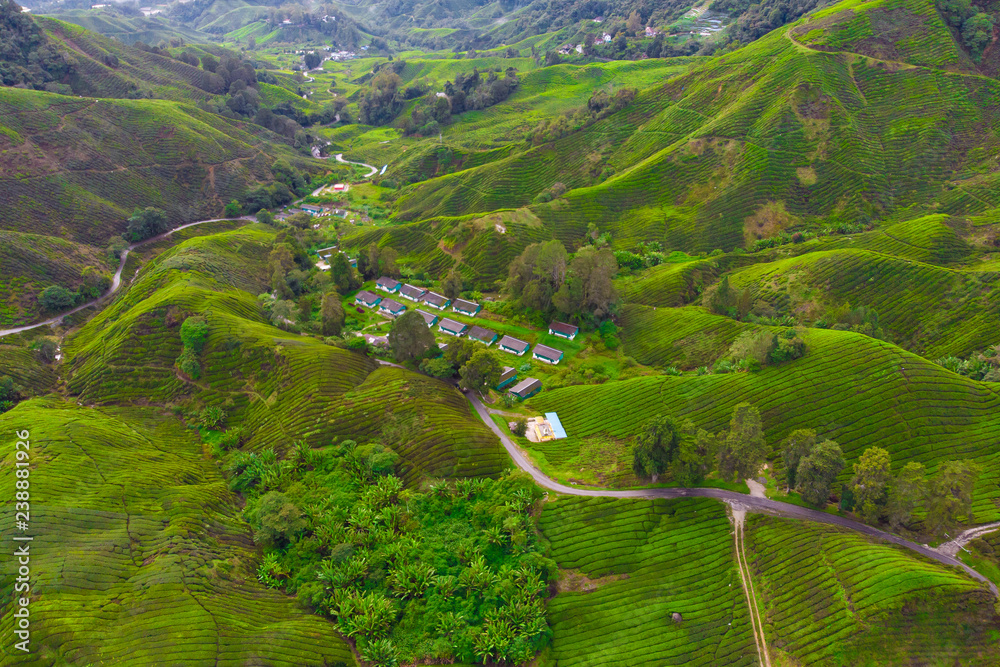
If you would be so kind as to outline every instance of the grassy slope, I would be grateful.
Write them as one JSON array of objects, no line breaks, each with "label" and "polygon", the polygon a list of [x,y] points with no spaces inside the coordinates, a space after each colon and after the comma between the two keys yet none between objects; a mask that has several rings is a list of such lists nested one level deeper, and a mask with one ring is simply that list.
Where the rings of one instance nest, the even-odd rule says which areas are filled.
[{"label": "grassy slope", "polygon": [[[553,634],[552,646],[538,664],[554,667],[617,665],[755,665],[757,658],[743,594],[733,559],[731,529],[722,504],[709,500],[649,501],[567,497],[545,506],[539,525],[551,545],[551,554],[561,569],[601,581],[595,591],[558,593],[549,603],[549,613]],[[677,625],[670,616],[677,611],[684,619]]]},{"label": "grassy slope", "polygon": [[6,297],[0,304],[0,328],[23,323],[36,319],[39,309],[36,297],[41,290],[55,283],[76,291],[82,283],[81,272],[85,267],[92,266],[106,273],[113,273],[118,264],[113,265],[107,254],[91,246],[71,242],[57,237],[0,230],[0,277]]},{"label": "grassy slope", "polygon": [[[940,461],[961,458],[976,458],[986,470],[996,470],[999,455],[994,445],[1000,432],[1000,394],[994,386],[966,379],[893,345],[848,332],[809,330],[804,337],[808,347],[804,358],[750,374],[639,378],[597,387],[571,387],[543,393],[529,401],[536,411],[557,411],[570,438],[531,446],[553,467],[565,466],[579,451],[587,437],[627,438],[635,434],[645,418],[658,413],[691,418],[697,425],[714,432],[727,427],[733,405],[742,401],[752,401],[761,411],[768,443],[775,447],[792,429],[811,428],[841,444],[849,464],[867,447],[876,445],[890,450],[896,469],[911,459],[924,462],[932,472]],[[671,322],[678,310],[658,310],[642,322],[649,348],[673,348]],[[1000,515],[996,501],[1000,496],[994,477],[986,473],[976,487],[974,505],[977,521],[996,520]],[[723,318],[695,313],[695,317],[714,318],[725,326]],[[711,326],[703,321],[698,328]]]},{"label": "grassy slope", "polygon": [[[478,212],[527,205],[535,194],[559,180],[574,188],[563,200],[531,208],[552,234],[568,243],[580,239],[591,221],[612,232],[617,244],[658,237],[668,246],[700,251],[743,244],[743,222],[769,204],[783,206],[792,224],[827,218],[851,220],[872,211],[890,213],[910,205],[926,206],[939,201],[942,211],[957,213],[981,211],[998,206],[990,172],[1000,148],[995,115],[1000,84],[981,77],[928,68],[886,64],[844,52],[820,52],[792,41],[782,29],[734,53],[697,64],[691,70],[641,94],[629,108],[564,139],[416,186],[399,200],[401,214],[412,219]],[[872,7],[919,19],[907,39],[919,39],[943,68],[958,57],[954,41],[927,0],[891,0]],[[619,173],[601,184],[593,185],[592,169],[582,155],[597,155],[597,164],[614,167]]]},{"label": "grassy slope", "polygon": [[[507,465],[497,438],[475,419],[465,398],[448,384],[396,369],[380,369],[366,357],[277,329],[264,321],[253,296],[266,288],[260,279],[274,232],[255,228],[191,239],[155,259],[126,294],[88,323],[66,346],[70,390],[86,400],[103,403],[131,402],[140,399],[162,404],[206,401],[225,405],[234,422],[246,424],[252,436],[249,446],[287,448],[298,438],[315,445],[336,438],[377,439],[385,417],[390,413],[414,414],[418,421],[418,433],[400,449],[409,482],[428,476],[494,475]],[[196,384],[184,381],[173,366],[181,350],[178,318],[169,313],[204,314],[212,330],[201,358],[205,374]]]},{"label": "grassy slope", "polygon": [[0,171],[0,219],[5,227],[100,245],[124,229],[126,219],[135,206],[157,206],[166,210],[173,223],[216,215],[224,202],[240,194],[247,185],[270,177],[272,158],[287,151],[270,142],[275,137],[258,126],[236,122],[184,105],[158,100],[97,100],[8,88],[0,90]]},{"label": "grassy slope", "polygon": [[[123,664],[310,665],[353,664],[351,652],[326,621],[302,611],[293,600],[259,585],[254,574],[256,550],[233,497],[216,467],[204,456],[199,439],[173,419],[149,409],[87,408],[53,399],[36,399],[0,416],[0,426],[6,434],[27,427],[31,433],[32,553],[31,655],[11,657],[5,664]],[[7,559],[3,589],[3,632],[12,637],[11,611],[13,560]],[[2,480],[9,489],[14,487],[13,444],[4,453]],[[12,513],[3,518],[3,533],[12,534]]]},{"label": "grassy slope", "polygon": [[992,594],[965,575],[884,544],[874,544],[864,537],[835,528],[752,514],[746,533],[747,558],[752,569],[773,661],[785,658],[781,664],[824,665],[910,664],[915,659],[926,665],[993,665],[1000,659],[1000,619],[994,614]]}]

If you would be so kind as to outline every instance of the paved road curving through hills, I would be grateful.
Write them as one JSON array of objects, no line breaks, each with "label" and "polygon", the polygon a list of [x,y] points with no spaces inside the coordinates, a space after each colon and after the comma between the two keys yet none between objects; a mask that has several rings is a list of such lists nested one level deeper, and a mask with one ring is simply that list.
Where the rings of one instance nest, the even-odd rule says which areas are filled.
[{"label": "paved road curving through hills", "polygon": [[378,170],[378,168],[368,164],[360,162],[346,161],[348,160],[343,159],[343,154],[339,153],[334,156],[336,161],[342,163],[349,164],[353,164],[365,167],[371,170],[369,173],[365,174],[364,178],[369,178],[373,176]]},{"label": "paved road curving through hills", "polygon": [[467,396],[481,420],[499,437],[505,448],[517,466],[530,475],[539,486],[562,494],[593,497],[667,499],[690,497],[705,497],[717,499],[730,504],[734,509],[765,513],[790,518],[840,526],[862,534],[901,546],[943,564],[960,568],[972,577],[988,586],[994,596],[1000,598],[1000,592],[994,583],[958,559],[927,546],[916,543],[859,522],[843,517],[791,504],[723,489],[709,488],[663,488],[620,490],[584,489],[563,485],[551,479],[535,468],[515,444],[493,421],[488,410],[474,393],[468,392]]},{"label": "paved road curving through hills", "polygon": [[50,326],[59,322],[64,318],[92,306],[97,305],[105,301],[118,291],[121,285],[121,274],[124,268],[129,252],[137,247],[163,239],[178,231],[194,226],[212,222],[217,222],[235,220],[254,220],[250,216],[240,218],[231,218],[209,219],[184,224],[158,235],[132,244],[122,252],[119,266],[113,277],[111,286],[105,294],[95,300],[83,304],[49,319],[33,324],[4,330],[0,330],[0,337],[14,334],[46,326]]}]

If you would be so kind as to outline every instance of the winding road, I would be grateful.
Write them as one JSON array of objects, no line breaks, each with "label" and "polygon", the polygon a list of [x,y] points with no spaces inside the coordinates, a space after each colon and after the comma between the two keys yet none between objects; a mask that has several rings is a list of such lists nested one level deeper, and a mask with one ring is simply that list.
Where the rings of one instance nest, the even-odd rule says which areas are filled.
[{"label": "winding road", "polygon": [[117,292],[121,285],[121,277],[129,252],[136,248],[165,238],[178,231],[194,226],[208,223],[235,220],[254,220],[250,217],[246,216],[239,218],[220,218],[203,220],[184,224],[159,235],[131,244],[122,253],[119,266],[112,279],[112,283],[108,291],[103,295],[94,300],[73,308],[49,319],[29,325],[0,330],[0,338],[5,336],[59,323],[64,318],[92,306],[98,305],[105,301]]},{"label": "winding road", "polygon": [[371,165],[365,163],[348,161],[343,158],[343,154],[339,153],[334,156],[336,161],[342,163],[349,164],[353,164],[365,167],[371,170],[369,173],[365,174],[364,178],[369,178],[379,171],[377,168]]},{"label": "winding road", "polygon": [[[709,488],[663,488],[620,490],[584,489],[563,485],[551,479],[535,468],[513,441],[493,422],[490,412],[472,391],[466,394],[479,418],[499,437],[503,445],[517,466],[530,475],[539,486],[562,494],[593,497],[667,499],[691,497],[705,497],[717,499],[727,503],[735,510],[765,513],[778,516],[839,526],[908,549],[940,563],[962,569],[976,580],[985,584],[996,597],[1000,598],[1000,592],[995,584],[972,568],[956,558],[927,546],[916,543],[859,522],[843,517],[791,504],[723,489]],[[983,525],[980,529],[993,527]]]}]

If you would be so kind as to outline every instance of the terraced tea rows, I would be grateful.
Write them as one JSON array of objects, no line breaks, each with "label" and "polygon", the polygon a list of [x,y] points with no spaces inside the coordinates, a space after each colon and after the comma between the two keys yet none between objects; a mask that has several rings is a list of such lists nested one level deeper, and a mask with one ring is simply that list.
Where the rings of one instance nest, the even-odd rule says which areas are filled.
[{"label": "terraced tea rows", "polygon": [[627,305],[622,310],[620,320],[622,340],[626,352],[642,364],[664,367],[673,366],[684,369],[690,369],[711,364],[726,354],[736,337],[750,326],[731,319],[711,314],[703,308],[691,306],[680,308],[653,308],[635,305]]},{"label": "terraced tea rows", "polygon": [[[767,441],[773,448],[794,429],[810,428],[840,444],[850,464],[865,448],[875,445],[889,449],[896,469],[909,460],[922,461],[932,473],[941,461],[965,458],[977,459],[985,470],[996,470],[1000,460],[995,444],[1000,434],[1000,393],[991,385],[968,380],[890,344],[849,332],[810,330],[803,335],[808,348],[805,357],[754,373],[631,379],[609,385],[572,387],[543,392],[528,402],[534,411],[556,411],[570,438],[531,445],[557,467],[578,454],[584,439],[601,435],[622,439],[632,437],[649,415],[662,414],[691,419],[699,426],[715,432],[727,427],[733,405],[748,400],[760,408]],[[1000,490],[993,475],[983,475],[976,486],[973,505],[977,522],[1000,519]],[[841,477],[846,481],[849,465]]]},{"label": "terraced tea rows", "polygon": [[861,250],[815,252],[781,261],[749,267],[732,274],[731,283],[736,288],[750,287],[758,298],[772,300],[785,294],[790,297],[790,308],[795,310],[811,308],[812,312],[801,312],[806,318],[815,319],[821,316],[823,303],[873,307],[878,312],[880,325],[892,340],[903,347],[932,359],[950,355],[962,357],[1000,341],[1000,296],[994,288],[1000,273],[976,273],[947,269]]},{"label": "terraced tea rows", "polygon": [[[8,651],[5,664],[39,664],[39,659],[76,664],[109,664],[196,663],[234,666],[258,663],[287,666],[353,664],[352,654],[327,621],[301,610],[294,600],[258,585],[254,574],[256,553],[248,528],[215,465],[203,455],[201,442],[175,420],[148,409],[86,408],[54,399],[34,399],[0,416],[0,430],[31,429],[31,563],[32,569],[31,654]],[[4,559],[2,632],[11,638],[14,560]],[[13,446],[4,450],[1,478],[6,488],[14,488]],[[13,534],[13,512],[0,521],[4,535]]]},{"label": "terraced tea rows", "polygon": [[1000,657],[992,594],[963,574],[885,544],[873,543],[865,537],[830,527],[753,514],[747,519],[746,548],[775,664],[794,661],[808,665],[904,664],[917,654],[925,664],[994,665]]},{"label": "terraced tea rows", "polygon": [[708,499],[660,501],[565,497],[545,506],[539,525],[551,545],[551,554],[562,571],[561,590],[549,603],[549,617],[553,632],[552,646],[538,664],[556,667],[615,665],[757,665],[757,657],[748,612],[733,557],[731,528],[722,504]]}]

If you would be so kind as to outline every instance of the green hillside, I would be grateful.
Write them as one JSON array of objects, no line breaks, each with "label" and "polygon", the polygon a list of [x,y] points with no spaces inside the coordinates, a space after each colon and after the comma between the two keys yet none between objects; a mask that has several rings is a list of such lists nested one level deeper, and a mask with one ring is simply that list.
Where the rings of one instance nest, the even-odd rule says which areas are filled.
[{"label": "green hillside", "polygon": [[994,664],[998,659],[998,635],[991,596],[964,575],[883,544],[874,544],[865,538],[833,528],[758,515],[749,518],[746,539],[747,558],[754,574],[769,646],[773,646],[772,661],[777,664],[839,665],[858,664],[904,664],[915,654],[926,664]]},{"label": "green hillside", "polygon": [[[5,664],[149,664],[180,661],[232,665],[259,663],[288,666],[354,664],[349,647],[336,636],[329,622],[300,609],[293,600],[259,585],[254,574],[255,547],[247,526],[240,520],[237,500],[214,464],[205,458],[198,436],[158,410],[129,407],[87,408],[53,398],[28,401],[0,417],[0,426],[7,432],[30,428],[32,565],[31,654],[6,653]],[[3,631],[12,637],[13,577],[4,577]],[[14,488],[14,447],[5,450],[2,478],[8,487]],[[3,533],[13,534],[13,513],[3,519]]]},{"label": "green hillside", "polygon": [[[551,544],[552,556],[560,567],[559,591],[549,604],[553,636],[552,646],[538,664],[555,667],[615,665],[674,664],[709,665],[756,665],[756,653],[747,608],[733,556],[731,529],[722,504],[709,500],[652,501],[597,498],[564,498],[546,506],[540,520],[540,527]],[[679,612],[683,620],[677,624],[671,616]]]},{"label": "green hillside", "polygon": [[[274,232],[263,228],[251,228],[191,239],[158,256],[141,274],[128,293],[91,320],[66,346],[69,390],[89,402],[120,404],[141,399],[159,404],[225,404],[230,418],[249,429],[248,448],[278,447],[285,451],[298,439],[314,445],[345,438],[361,441],[378,437],[386,419],[393,415],[415,419],[417,431],[413,438],[399,444],[407,480],[416,481],[424,477],[495,475],[506,466],[498,441],[480,422],[474,420],[465,398],[445,383],[394,368],[380,368],[365,356],[275,328],[264,319],[254,296],[266,288],[261,279]],[[199,313],[208,320],[210,332],[202,357],[205,373],[198,382],[188,382],[176,372],[175,361],[183,349],[178,329],[184,317]]]},{"label": "green hillside", "polygon": [[[567,476],[581,461],[582,446],[597,439],[624,440],[633,436],[648,417],[659,413],[693,420],[696,425],[715,433],[727,426],[734,404],[748,400],[760,409],[767,444],[774,449],[793,429],[810,428],[839,443],[849,464],[867,447],[878,446],[890,451],[895,469],[910,461],[921,461],[931,470],[944,459],[967,458],[978,460],[985,470],[996,470],[998,454],[994,446],[1000,427],[1000,395],[995,384],[972,381],[892,345],[852,332],[811,329],[803,335],[808,350],[803,358],[751,373],[638,378],[600,386],[569,387],[542,393],[530,402],[538,412],[556,411],[570,438],[531,445],[554,472]],[[659,350],[671,364],[677,359],[677,349],[670,337],[677,311],[657,309],[651,319],[640,320],[649,354]],[[978,522],[1000,519],[995,501],[1000,495],[994,476],[984,474],[977,483],[973,507]],[[726,338],[736,336],[721,329],[711,334],[693,334],[698,345],[713,345],[724,351]],[[725,326],[727,319],[703,314]],[[655,358],[638,357],[639,362],[656,362]],[[847,482],[849,465],[840,476]],[[712,331],[704,322],[699,327]]]},{"label": "green hillside", "polygon": [[[929,1],[901,0],[844,10],[843,15],[877,10],[922,17],[920,51],[935,53],[931,67],[894,65],[849,51],[861,46],[845,40],[834,53],[808,48],[789,37],[812,26],[813,16],[729,54],[695,64],[689,71],[641,93],[628,108],[560,139],[418,185],[398,199],[401,216],[409,219],[460,215],[528,205],[549,232],[568,244],[579,241],[590,222],[611,233],[616,243],[628,244],[655,237],[667,247],[706,251],[745,245],[748,234],[775,235],[783,229],[804,229],[832,222],[883,218],[905,208],[962,214],[996,208],[991,170],[1000,146],[994,127],[998,86],[994,80],[944,69],[962,58]],[[572,189],[553,203],[531,205],[533,197],[558,181]],[[602,182],[595,175],[610,167],[616,173]],[[594,155],[597,167],[579,158]]]}]

